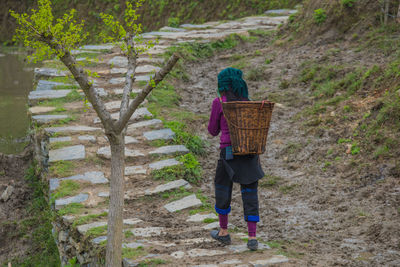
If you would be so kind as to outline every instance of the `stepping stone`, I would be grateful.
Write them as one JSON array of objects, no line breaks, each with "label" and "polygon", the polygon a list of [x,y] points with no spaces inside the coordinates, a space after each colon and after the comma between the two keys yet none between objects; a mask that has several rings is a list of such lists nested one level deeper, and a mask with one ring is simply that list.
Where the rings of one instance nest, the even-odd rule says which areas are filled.
[{"label": "stepping stone", "polygon": [[78,49],[76,50],[71,50],[71,54],[76,55],[84,53],[100,54],[102,53],[101,51],[89,50]]},{"label": "stepping stone", "polygon": [[171,129],[167,128],[167,129],[156,130],[154,131],[146,132],[143,134],[146,139],[150,141],[155,140],[160,140],[158,139],[167,140],[173,139],[175,138],[175,134]]},{"label": "stepping stone", "polygon": [[[233,253],[241,253],[247,251],[249,251],[248,247],[247,249],[247,244],[243,244],[239,245],[231,245],[226,247]],[[267,245],[259,242],[258,250],[266,250],[271,248]]]},{"label": "stepping stone", "polygon": [[129,136],[125,136],[125,142],[126,146],[128,144],[139,143],[139,142],[136,138]]},{"label": "stepping stone", "polygon": [[158,119],[153,119],[151,120],[147,120],[135,123],[128,125],[127,129],[128,133],[130,131],[136,130],[134,129],[140,128],[152,126],[161,125],[162,123],[162,121]]},{"label": "stepping stone", "polygon": [[147,170],[142,166],[129,166],[125,168],[125,175],[128,176],[138,174],[147,174]]},{"label": "stepping stone", "polygon": [[107,236],[99,236],[101,237],[94,238],[92,241],[92,243],[97,244],[99,244],[107,240]]},{"label": "stepping stone", "polygon": [[145,228],[138,228],[128,230],[131,231],[134,236],[139,237],[148,237],[159,236],[164,230],[164,228],[162,227],[149,227]]},{"label": "stepping stone", "polygon": [[178,28],[166,26],[165,26],[161,28],[160,31],[173,32],[184,32],[188,30],[182,28]]},{"label": "stepping stone", "polygon": [[83,181],[89,182],[93,184],[106,184],[109,182],[107,178],[106,179],[103,172],[95,171],[91,171],[93,172],[85,172],[87,173],[72,176],[63,178],[54,178],[50,179],[50,191],[53,191],[57,189],[60,183],[60,181],[66,180]]},{"label": "stepping stone", "polygon": [[[102,147],[98,149],[97,154],[97,155],[106,159],[111,159],[111,148],[109,147]],[[137,157],[144,156],[144,154],[137,150],[133,150],[125,148],[125,157]]]},{"label": "stepping stone", "polygon": [[213,213],[208,213],[210,214],[196,214],[189,217],[186,221],[189,222],[202,222],[206,219],[218,219],[218,216]]},{"label": "stepping stone", "polygon": [[174,247],[177,245],[174,243],[168,243],[161,241],[148,241],[149,244],[152,245],[166,247]]},{"label": "stepping stone", "polygon": [[[131,120],[135,120],[142,119],[146,116],[152,117],[153,115],[147,109],[147,108],[142,107],[144,108],[139,108],[135,110],[135,111],[132,115],[130,119]],[[117,120],[118,120],[120,115],[119,112],[117,112],[112,114],[111,115],[112,119]],[[94,121],[95,124],[101,122],[99,118],[95,118]]]},{"label": "stepping stone", "polygon": [[171,32],[153,31],[155,32],[150,32],[142,34],[142,37],[146,39],[154,39],[158,37],[165,39],[170,39],[175,40],[186,36],[186,32]]},{"label": "stepping stone", "polygon": [[112,68],[110,71],[111,74],[126,74],[128,70],[127,68]]},{"label": "stepping stone", "polygon": [[57,82],[50,81],[44,80],[39,80],[36,89],[36,91],[49,90],[55,90],[53,89],[57,86],[72,86],[72,84],[68,84]]},{"label": "stepping stone", "polygon": [[[109,80],[109,83],[115,85],[121,84],[125,83],[125,77],[120,77],[116,78],[113,78]],[[145,75],[136,75],[135,77],[135,81],[137,82],[144,81],[150,81],[151,76]]]},{"label": "stepping stone", "polygon": [[113,78],[109,80],[109,83],[115,85],[119,84],[123,84],[125,81],[125,77],[120,77],[118,78]]},{"label": "stepping stone", "polygon": [[165,210],[166,209],[170,212],[174,212],[188,208],[197,207],[202,205],[202,202],[197,198],[195,194],[193,194],[178,200],[164,205]]},{"label": "stepping stone", "polygon": [[67,96],[72,90],[45,90],[41,91],[31,91],[29,94],[28,99],[31,100],[36,100],[53,99],[62,98]]},{"label": "stepping stone", "polygon": [[194,29],[205,29],[211,26],[209,25],[203,24],[199,25],[195,24],[184,24],[180,25],[181,28]]},{"label": "stepping stone", "polygon": [[145,190],[145,194],[147,195],[151,195],[167,191],[179,188],[185,186],[189,185],[189,183],[185,180],[181,179],[179,180],[174,181],[161,185],[160,185],[152,189]]},{"label": "stepping stone", "polygon": [[120,109],[121,103],[121,101],[111,101],[113,102],[109,102],[104,104],[106,109],[108,110],[119,109]]},{"label": "stepping stone", "polygon": [[264,14],[269,15],[271,14],[276,15],[289,15],[294,14],[298,12],[298,10],[282,9],[278,9],[274,10],[269,10],[264,13]]},{"label": "stepping stone", "polygon": [[158,170],[162,169],[166,167],[177,166],[175,165],[180,165],[183,163],[174,159],[167,159],[165,160],[159,161],[149,164],[149,168],[152,170]]},{"label": "stepping stone", "polygon": [[136,73],[146,74],[149,73],[154,73],[160,71],[161,69],[160,67],[149,65],[141,65],[136,68]]},{"label": "stepping stone", "polygon": [[61,71],[57,69],[47,68],[35,68],[34,70],[34,74],[36,78],[43,77],[60,77],[67,76],[69,72],[67,71]]},{"label": "stepping stone", "polygon": [[56,199],[55,202],[55,206],[58,207],[66,205],[73,203],[79,203],[83,202],[87,200],[89,196],[88,194],[78,194],[80,195],[76,195],[76,196],[59,199]]},{"label": "stepping stone", "polygon": [[49,162],[54,162],[64,160],[75,160],[84,159],[85,157],[85,147],[82,145],[77,145],[75,146],[71,146],[49,151]]},{"label": "stepping stone", "polygon": [[[115,95],[122,95],[124,90],[125,89],[114,89],[113,91]],[[142,92],[142,89],[132,89],[132,91],[130,92],[137,94]]]},{"label": "stepping stone", "polygon": [[51,143],[62,142],[68,142],[72,141],[72,138],[68,136],[64,137],[53,137],[49,138],[49,142]]},{"label": "stepping stone", "polygon": [[90,141],[88,142],[96,143],[97,140],[95,136],[91,135],[85,135],[81,136],[78,136],[78,139],[82,141]]},{"label": "stepping stone", "polygon": [[84,234],[89,230],[93,228],[105,226],[107,225],[107,221],[104,221],[100,222],[95,222],[78,226],[77,225],[77,230],[82,234]]},{"label": "stepping stone", "polygon": [[108,64],[112,65],[116,67],[127,67],[128,65],[128,59],[125,57],[121,56],[117,56],[108,61]]},{"label": "stepping stone", "polygon": [[226,251],[218,250],[200,249],[193,249],[186,252],[189,257],[200,257],[209,256],[209,257],[213,256],[226,254]]},{"label": "stepping stone", "polygon": [[124,225],[128,225],[130,226],[135,225],[139,223],[144,222],[140,219],[136,218],[132,218],[130,219],[124,219],[123,221]]},{"label": "stepping stone", "polygon": [[159,154],[163,155],[167,154],[184,153],[189,153],[189,150],[183,145],[172,145],[170,146],[166,146],[160,147],[154,150],[149,152],[149,154]]},{"label": "stepping stone", "polygon": [[[216,222],[210,223],[202,227],[202,229],[208,230],[215,229],[220,227],[219,224],[219,223],[217,220]],[[233,224],[229,223],[228,224],[228,228],[231,229],[235,228],[235,226]]]},{"label": "stepping stone", "polygon": [[94,88],[94,89],[99,96],[102,97],[108,96],[108,94],[105,90],[104,88]]},{"label": "stepping stone", "polygon": [[54,107],[48,107],[36,106],[34,107],[29,108],[29,112],[34,115],[34,114],[38,114],[51,112],[57,109]]},{"label": "stepping stone", "polygon": [[98,197],[107,198],[110,196],[110,192],[100,192],[99,194],[98,192]]},{"label": "stepping stone", "polygon": [[131,259],[125,258],[123,260],[123,267],[137,267],[139,264],[140,263]]},{"label": "stepping stone", "polygon": [[135,242],[131,242],[133,243],[123,243],[122,246],[124,248],[129,248],[134,249],[145,246],[142,244],[144,243]]},{"label": "stepping stone", "polygon": [[187,245],[200,244],[204,243],[208,243],[213,242],[213,240],[208,238],[193,238],[195,239],[191,239],[181,240],[180,243]]},{"label": "stepping stone", "polygon": [[102,45],[85,45],[81,47],[80,48],[80,49],[89,50],[110,50],[116,46],[112,44],[104,44]]},{"label": "stepping stone", "polygon": [[240,264],[243,262],[237,259],[230,259],[232,260],[228,260],[221,263],[222,264],[231,265],[236,264]]},{"label": "stepping stone", "polygon": [[169,255],[174,258],[179,259],[183,258],[185,254],[183,251],[175,251],[177,252],[173,252],[172,254]]},{"label": "stepping stone", "polygon": [[274,264],[284,263],[289,262],[289,259],[286,257],[282,255],[276,255],[272,257],[271,258],[262,260],[250,261],[250,265],[251,264],[255,267],[263,267],[270,266]]},{"label": "stepping stone", "polygon": [[36,116],[32,116],[32,119],[38,123],[41,124],[45,124],[54,121],[62,120],[63,119],[67,119],[68,117],[68,115],[34,115]]},{"label": "stepping stone", "polygon": [[79,132],[90,132],[102,130],[102,128],[93,127],[83,126],[67,126],[63,127],[57,127],[45,128],[45,131],[48,133],[54,133]]}]

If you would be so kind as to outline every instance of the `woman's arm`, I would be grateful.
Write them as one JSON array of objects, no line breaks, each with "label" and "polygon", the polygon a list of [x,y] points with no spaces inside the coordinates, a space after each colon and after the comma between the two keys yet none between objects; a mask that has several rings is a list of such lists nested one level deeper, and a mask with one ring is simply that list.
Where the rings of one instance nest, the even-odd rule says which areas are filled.
[{"label": "woman's arm", "polygon": [[216,99],[213,101],[210,118],[208,126],[208,130],[211,135],[216,136],[220,133],[220,129],[221,109],[221,104],[218,99]]}]

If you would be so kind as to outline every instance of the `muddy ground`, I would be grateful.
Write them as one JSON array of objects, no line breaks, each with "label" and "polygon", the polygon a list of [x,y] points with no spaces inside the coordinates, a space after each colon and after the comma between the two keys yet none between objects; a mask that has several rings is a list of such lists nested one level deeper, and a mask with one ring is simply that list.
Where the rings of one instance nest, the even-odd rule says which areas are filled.
[{"label": "muddy ground", "polygon": [[27,151],[21,155],[6,155],[0,154],[0,196],[10,185],[13,188],[12,193],[6,202],[4,199],[0,200],[0,264],[6,263],[6,259],[19,258],[26,255],[31,246],[31,242],[29,240],[22,238],[19,223],[30,216],[27,211],[27,209],[32,199],[31,191],[25,179],[25,172],[29,165],[30,161],[30,155]]},{"label": "muddy ground", "polygon": [[[344,159],[329,168],[323,168],[323,163],[329,149],[337,146],[338,139],[348,131],[349,125],[315,131],[304,126],[307,116],[298,115],[313,103],[308,86],[296,81],[302,69],[301,64],[308,60],[326,60],[328,64],[353,64],[367,67],[380,62],[385,62],[385,57],[379,53],[353,52],[354,45],[347,43],[314,46],[308,45],[283,47],[275,46],[269,39],[263,39],[253,43],[243,43],[235,49],[198,62],[188,63],[185,67],[190,76],[189,82],[176,85],[182,97],[181,107],[198,114],[209,115],[211,104],[216,95],[218,72],[227,67],[238,63],[238,58],[246,61],[244,72],[258,67],[263,70],[263,75],[255,81],[247,81],[252,99],[273,99],[284,106],[275,108],[270,130],[266,153],[261,157],[263,168],[267,175],[260,183],[259,191],[261,219],[258,230],[258,237],[277,243],[280,252],[294,259],[292,266],[400,266],[400,180],[392,174],[392,162],[369,162],[372,167],[362,168],[351,164],[351,155],[347,154],[345,145],[334,152]],[[201,159],[205,174],[202,189],[207,196],[213,199],[213,180],[218,152],[219,138],[211,138],[207,132],[207,121],[193,122],[193,129],[210,143],[206,158]],[[240,192],[237,185],[234,194],[230,222],[245,229],[243,218]],[[331,49],[340,50],[333,57],[324,57]],[[287,82],[290,86],[282,86],[282,81]],[[271,59],[269,64],[265,64],[266,59]],[[369,161],[367,155],[365,161]]]}]

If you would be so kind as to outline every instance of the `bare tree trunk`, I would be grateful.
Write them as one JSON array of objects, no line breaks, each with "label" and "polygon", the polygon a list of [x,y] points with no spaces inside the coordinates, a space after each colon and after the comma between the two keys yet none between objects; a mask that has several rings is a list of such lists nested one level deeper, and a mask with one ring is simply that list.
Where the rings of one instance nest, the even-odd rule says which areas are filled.
[{"label": "bare tree trunk", "polygon": [[384,5],[385,3],[384,10],[384,24],[387,25],[388,21],[389,12],[390,0],[385,0]]},{"label": "bare tree trunk", "polygon": [[122,249],[123,227],[123,217],[124,195],[124,177],[125,159],[124,146],[125,148],[124,139],[124,134],[120,133],[119,135],[111,134],[107,134],[111,148],[111,166],[110,189],[110,197],[108,221],[107,241],[106,258],[106,267],[120,267],[122,263]]},{"label": "bare tree trunk", "polygon": [[400,3],[399,5],[397,15],[396,21],[398,22],[396,23],[400,23]]}]

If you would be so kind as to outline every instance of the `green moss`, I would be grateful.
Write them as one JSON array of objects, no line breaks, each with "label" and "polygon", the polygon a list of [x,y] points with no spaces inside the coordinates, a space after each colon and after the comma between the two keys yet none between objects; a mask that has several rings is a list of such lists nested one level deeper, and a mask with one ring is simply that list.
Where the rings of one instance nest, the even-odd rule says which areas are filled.
[{"label": "green moss", "polygon": [[71,180],[65,180],[61,181],[59,186],[52,195],[53,198],[56,199],[63,198],[61,197],[76,195],[79,191],[81,186],[80,185],[78,182]]},{"label": "green moss", "polygon": [[132,248],[123,248],[123,253],[122,251],[123,257],[123,258],[134,259],[138,258],[138,257],[146,255],[147,253],[144,249],[143,247],[139,247],[134,249]]},{"label": "green moss", "polygon": [[86,232],[86,236],[91,239],[100,236],[105,235],[107,232],[107,225],[103,226],[101,226],[92,228],[90,229]]},{"label": "green moss", "polygon": [[260,181],[260,187],[268,188],[269,187],[273,187],[277,185],[282,179],[281,177],[272,175],[267,175],[261,180]]},{"label": "green moss", "polygon": [[61,177],[65,177],[70,176],[74,174],[75,164],[74,162],[70,161],[56,161],[58,162],[53,162],[49,168],[52,175],[52,176]]},{"label": "green moss", "polygon": [[211,218],[207,218],[203,220],[203,223],[212,223],[218,221],[218,219]]},{"label": "green moss", "polygon": [[283,194],[287,194],[293,191],[298,185],[294,184],[290,185],[286,185],[282,186],[279,187],[279,191],[283,193]]},{"label": "green moss", "polygon": [[80,217],[76,220],[73,223],[73,227],[75,227],[81,225],[86,224],[94,220],[102,217],[106,217],[108,216],[108,212],[102,212],[104,213],[97,214],[93,214],[85,216]]},{"label": "green moss", "polygon": [[84,207],[84,205],[80,203],[73,203],[66,205],[57,212],[60,216],[62,216],[68,214],[76,214],[80,213],[80,212]]},{"label": "green moss", "polygon": [[143,261],[138,264],[138,267],[152,267],[160,265],[166,264],[169,262],[162,259],[148,259]]},{"label": "green moss", "polygon": [[55,142],[50,144],[50,150],[58,149],[63,147],[72,145],[72,142],[70,141],[66,141],[64,142]]}]

